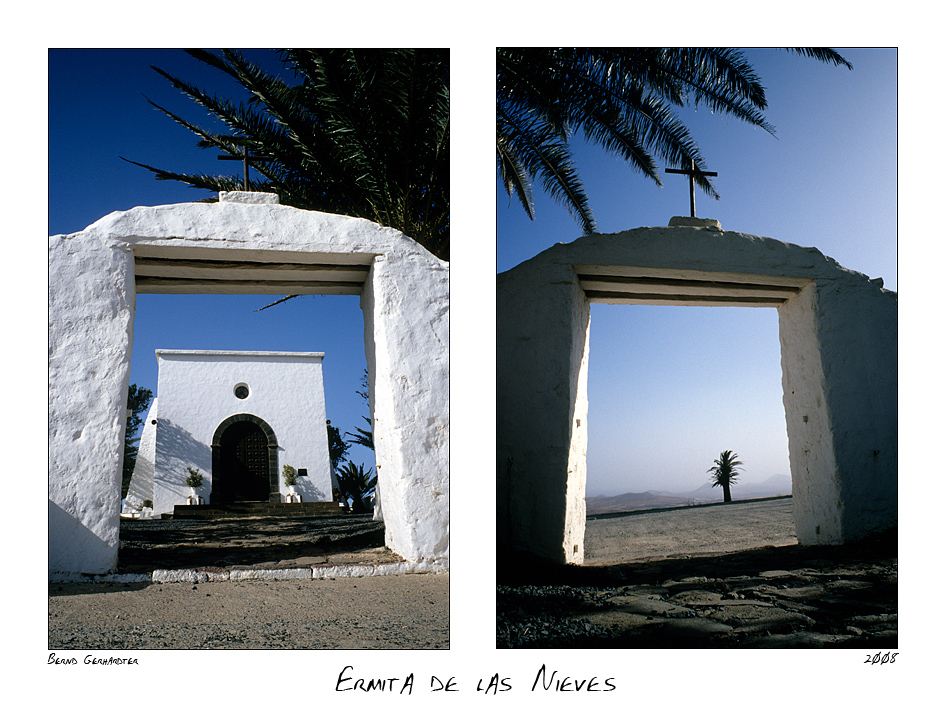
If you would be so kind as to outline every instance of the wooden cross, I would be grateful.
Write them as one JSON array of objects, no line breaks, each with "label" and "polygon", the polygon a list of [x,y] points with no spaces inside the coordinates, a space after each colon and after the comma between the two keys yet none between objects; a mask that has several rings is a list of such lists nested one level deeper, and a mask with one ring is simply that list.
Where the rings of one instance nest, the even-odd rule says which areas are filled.
[{"label": "wooden cross", "polygon": [[272,157],[264,156],[249,155],[249,151],[247,145],[242,146],[242,155],[218,155],[218,159],[223,160],[240,160],[243,162],[244,178],[243,186],[245,191],[249,191],[249,160],[271,161]]},{"label": "wooden cross", "polygon": [[696,218],[695,210],[694,176],[700,176],[717,177],[717,172],[699,171],[696,170],[695,161],[691,160],[691,167],[688,169],[666,169],[665,172],[670,173],[689,175],[690,199],[690,217]]}]

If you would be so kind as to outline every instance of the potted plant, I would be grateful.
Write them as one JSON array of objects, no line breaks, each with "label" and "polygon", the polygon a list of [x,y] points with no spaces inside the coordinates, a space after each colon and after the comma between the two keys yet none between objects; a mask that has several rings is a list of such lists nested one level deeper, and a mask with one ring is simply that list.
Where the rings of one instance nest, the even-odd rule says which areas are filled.
[{"label": "potted plant", "polygon": [[[190,500],[189,504],[199,504],[199,497],[197,489],[203,486],[204,481],[204,477],[200,471],[187,467],[188,476],[186,479],[186,483],[190,490]],[[192,502],[194,498],[196,502]]]},{"label": "potted plant", "polygon": [[284,484],[287,490],[288,501],[291,502],[291,496],[297,496],[296,488],[298,477],[297,470],[292,466],[285,464],[282,469],[282,475]]}]

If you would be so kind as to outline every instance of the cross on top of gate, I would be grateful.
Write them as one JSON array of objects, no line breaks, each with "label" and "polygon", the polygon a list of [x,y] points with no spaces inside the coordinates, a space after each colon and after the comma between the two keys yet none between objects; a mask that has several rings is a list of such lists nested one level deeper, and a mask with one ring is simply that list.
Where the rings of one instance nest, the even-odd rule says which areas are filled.
[{"label": "cross on top of gate", "polygon": [[249,190],[248,182],[249,174],[249,160],[264,161],[271,161],[273,158],[262,155],[251,155],[247,145],[243,145],[241,154],[237,155],[233,154],[218,155],[218,159],[223,160],[241,160],[243,163],[243,170],[244,174],[243,187],[245,191]]},{"label": "cross on top of gate", "polygon": [[690,199],[690,217],[695,218],[695,201],[694,178],[698,176],[716,177],[718,173],[705,171],[697,170],[695,165],[695,161],[691,159],[689,168],[685,169],[666,169],[665,172],[670,173],[688,175],[689,179]]}]

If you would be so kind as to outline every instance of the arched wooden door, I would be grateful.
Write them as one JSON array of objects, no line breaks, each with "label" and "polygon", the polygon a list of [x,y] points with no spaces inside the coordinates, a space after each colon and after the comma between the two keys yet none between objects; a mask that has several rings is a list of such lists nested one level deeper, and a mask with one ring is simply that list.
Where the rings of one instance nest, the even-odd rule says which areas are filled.
[{"label": "arched wooden door", "polygon": [[238,415],[225,420],[216,431],[212,447],[213,455],[213,477],[210,504],[241,502],[266,502],[272,499],[272,492],[277,493],[277,443],[269,426],[258,418],[248,415]]}]

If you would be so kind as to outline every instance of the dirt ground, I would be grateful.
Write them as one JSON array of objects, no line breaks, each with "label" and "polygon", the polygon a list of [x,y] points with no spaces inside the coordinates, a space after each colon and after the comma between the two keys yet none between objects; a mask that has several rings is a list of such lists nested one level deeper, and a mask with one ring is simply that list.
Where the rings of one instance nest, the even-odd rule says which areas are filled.
[{"label": "dirt ground", "polygon": [[[200,583],[49,583],[49,650],[176,649],[444,649],[449,647],[449,573],[307,580],[249,580]],[[349,516],[334,518],[307,518],[122,521],[119,573],[145,573],[154,569],[219,568],[285,568],[317,565],[372,564],[401,560],[382,545],[383,525],[365,517]]]},{"label": "dirt ground", "polygon": [[293,581],[234,581],[203,583],[101,583],[51,584],[49,602],[49,650],[184,649],[437,649],[449,647],[449,575],[437,574]]}]

